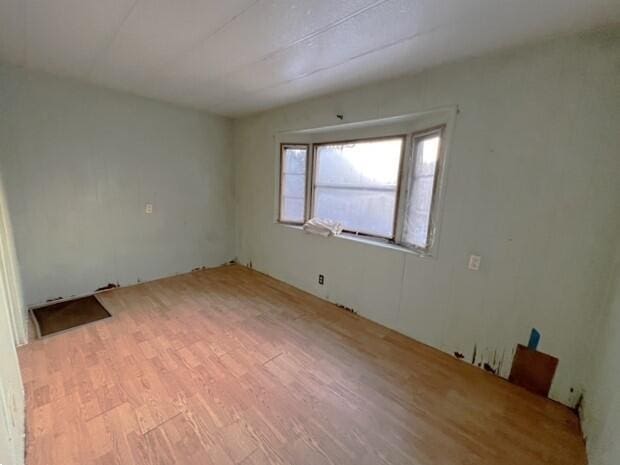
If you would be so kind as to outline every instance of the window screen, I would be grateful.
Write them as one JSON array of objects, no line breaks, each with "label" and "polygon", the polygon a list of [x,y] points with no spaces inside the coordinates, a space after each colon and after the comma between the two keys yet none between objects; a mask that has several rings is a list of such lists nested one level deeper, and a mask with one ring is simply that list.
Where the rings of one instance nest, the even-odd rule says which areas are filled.
[{"label": "window screen", "polygon": [[308,147],[305,145],[293,145],[283,144],[281,154],[280,201],[280,206],[279,221],[283,222],[300,224],[304,222],[305,218],[306,190],[306,176]]},{"label": "window screen", "polygon": [[399,174],[404,138],[397,138],[339,143],[321,144],[316,146],[315,175],[313,190],[314,197],[313,206],[313,216],[335,220],[342,223],[346,231],[393,239],[395,231],[395,217],[398,192]]}]

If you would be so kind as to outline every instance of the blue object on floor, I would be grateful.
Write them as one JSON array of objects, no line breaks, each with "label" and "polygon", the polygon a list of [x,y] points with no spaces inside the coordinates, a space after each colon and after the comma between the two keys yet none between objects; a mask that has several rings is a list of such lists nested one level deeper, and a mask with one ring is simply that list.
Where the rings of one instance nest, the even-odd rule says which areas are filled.
[{"label": "blue object on floor", "polygon": [[528,345],[528,348],[532,350],[537,350],[540,340],[540,333],[534,328],[532,328]]}]

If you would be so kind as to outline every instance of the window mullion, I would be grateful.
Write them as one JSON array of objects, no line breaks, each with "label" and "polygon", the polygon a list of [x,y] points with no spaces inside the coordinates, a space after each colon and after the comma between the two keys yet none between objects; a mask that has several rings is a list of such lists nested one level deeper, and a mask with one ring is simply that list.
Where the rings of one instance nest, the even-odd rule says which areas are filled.
[{"label": "window mullion", "polygon": [[309,213],[310,197],[310,185],[312,177],[312,144],[308,144],[308,149],[306,163],[306,167],[305,192],[304,215],[304,223],[309,220],[310,211]]},{"label": "window mullion", "polygon": [[400,178],[399,199],[398,208],[396,212],[396,225],[394,239],[396,243],[401,243],[403,238],[403,234],[409,200],[410,184],[412,178],[411,173],[413,146],[413,139],[411,136],[407,136],[405,140]]}]

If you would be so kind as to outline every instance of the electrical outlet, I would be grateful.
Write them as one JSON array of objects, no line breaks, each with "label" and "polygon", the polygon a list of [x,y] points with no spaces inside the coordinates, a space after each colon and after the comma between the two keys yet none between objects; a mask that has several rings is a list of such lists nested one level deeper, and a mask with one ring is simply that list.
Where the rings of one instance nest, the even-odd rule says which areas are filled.
[{"label": "electrical outlet", "polygon": [[147,203],[145,206],[145,213],[147,214],[151,214],[153,211],[153,204],[151,203]]},{"label": "electrical outlet", "polygon": [[478,271],[480,267],[481,261],[481,256],[475,255],[470,255],[469,259],[468,268],[470,270],[474,271]]},{"label": "electrical outlet", "polygon": [[319,286],[320,285],[324,285],[324,276],[323,274],[319,274],[318,279]]}]

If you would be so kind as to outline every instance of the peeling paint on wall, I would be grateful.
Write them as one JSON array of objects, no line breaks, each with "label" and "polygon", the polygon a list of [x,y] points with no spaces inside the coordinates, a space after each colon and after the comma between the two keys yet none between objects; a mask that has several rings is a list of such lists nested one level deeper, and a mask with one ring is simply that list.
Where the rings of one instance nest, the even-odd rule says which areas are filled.
[{"label": "peeling paint on wall", "polygon": [[353,314],[357,314],[357,312],[353,309],[344,305],[336,303],[335,305],[339,308],[344,310]]},{"label": "peeling paint on wall", "polygon": [[496,370],[488,363],[486,361],[483,365],[484,370],[493,374],[496,374]]},{"label": "peeling paint on wall", "polygon": [[98,292],[112,289],[120,287],[118,283],[108,283],[107,285],[100,287],[95,290],[95,292]]}]

